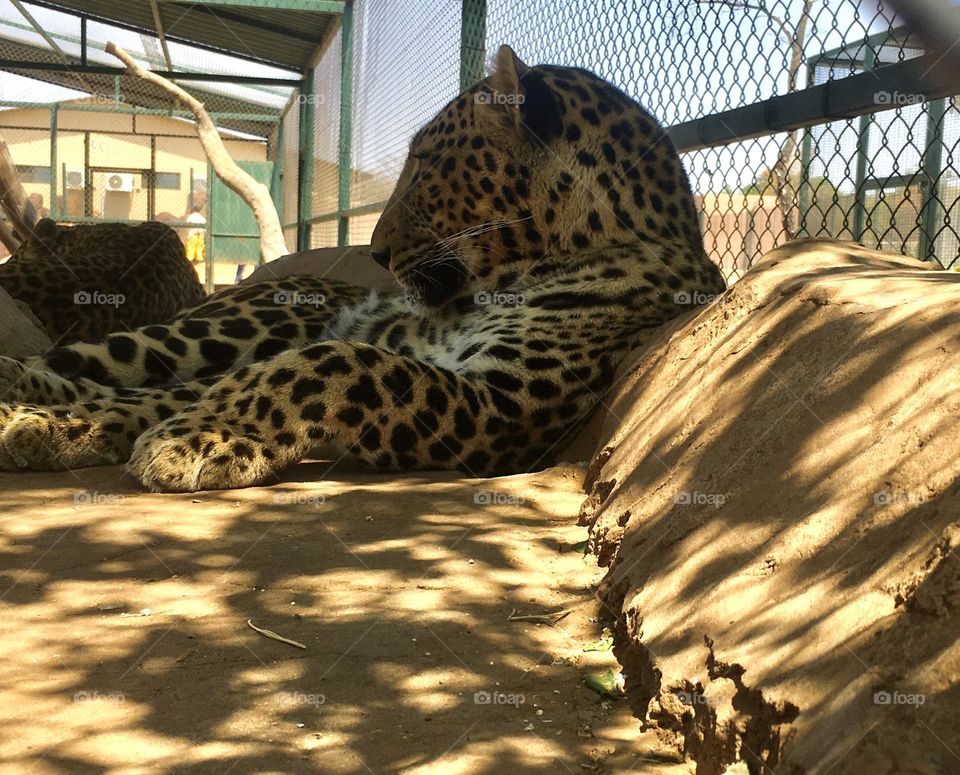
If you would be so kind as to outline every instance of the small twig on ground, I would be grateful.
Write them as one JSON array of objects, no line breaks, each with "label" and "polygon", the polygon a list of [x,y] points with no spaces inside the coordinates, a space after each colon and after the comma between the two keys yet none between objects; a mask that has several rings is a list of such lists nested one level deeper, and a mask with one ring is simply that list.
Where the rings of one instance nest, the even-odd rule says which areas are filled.
[{"label": "small twig on ground", "polygon": [[307,649],[306,645],[299,642],[284,637],[270,630],[257,627],[248,618],[247,625],[252,629],[268,638],[294,646],[301,649]]},{"label": "small twig on ground", "polygon": [[554,612],[539,614],[518,614],[514,608],[508,617],[508,621],[531,621],[549,624],[551,625],[555,624],[574,611],[581,606],[573,607]]}]

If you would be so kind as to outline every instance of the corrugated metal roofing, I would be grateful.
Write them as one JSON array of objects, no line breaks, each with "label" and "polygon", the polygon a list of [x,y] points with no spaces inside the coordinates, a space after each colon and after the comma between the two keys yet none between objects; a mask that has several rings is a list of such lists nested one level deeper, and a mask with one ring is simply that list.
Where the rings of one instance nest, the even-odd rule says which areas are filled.
[{"label": "corrugated metal roofing", "polygon": [[[229,118],[217,118],[216,122],[219,126],[263,137],[269,136],[276,126],[272,121],[259,121],[254,119],[254,114],[279,117],[280,109],[207,90],[194,81],[186,85],[190,92],[203,102],[210,112],[237,114]],[[101,96],[105,100],[115,93],[114,75],[46,69],[34,70],[10,68],[9,72]],[[183,110],[183,106],[176,101],[165,91],[135,76],[119,75],[121,100],[126,103],[148,108]],[[14,59],[55,65],[63,63],[52,51],[0,38],[0,51]],[[66,61],[79,67],[79,59],[67,54]]]},{"label": "corrugated metal roofing", "polygon": [[[336,12],[300,10],[309,7],[328,9],[338,7],[338,3],[327,0],[313,3],[302,0],[249,0],[232,3],[204,3],[157,0],[157,9],[167,40],[204,48],[301,73],[308,67],[319,45],[326,39],[340,16]],[[27,0],[30,4],[90,18],[101,22],[123,26],[153,36],[157,35],[151,0]],[[270,5],[286,6],[277,9]]]}]

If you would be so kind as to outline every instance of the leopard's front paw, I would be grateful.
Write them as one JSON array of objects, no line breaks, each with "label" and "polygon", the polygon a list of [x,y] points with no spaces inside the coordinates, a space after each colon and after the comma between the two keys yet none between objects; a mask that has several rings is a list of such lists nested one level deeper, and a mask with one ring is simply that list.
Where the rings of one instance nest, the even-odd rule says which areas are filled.
[{"label": "leopard's front paw", "polygon": [[196,423],[182,415],[177,415],[147,431],[137,439],[127,467],[129,472],[153,491],[184,492],[213,489],[227,489],[248,486],[262,482],[274,473],[281,465],[277,455],[259,438],[241,434],[238,429],[223,423],[207,421]]},{"label": "leopard's front paw", "polygon": [[122,454],[99,425],[85,419],[59,416],[40,407],[0,407],[0,470],[14,471],[25,469],[51,471],[110,464],[119,462]]}]

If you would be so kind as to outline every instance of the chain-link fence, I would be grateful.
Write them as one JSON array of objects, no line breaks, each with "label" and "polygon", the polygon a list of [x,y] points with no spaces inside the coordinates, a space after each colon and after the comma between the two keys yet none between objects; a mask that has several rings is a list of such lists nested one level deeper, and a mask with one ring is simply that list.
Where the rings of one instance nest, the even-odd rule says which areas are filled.
[{"label": "chain-link fence", "polygon": [[[104,63],[103,42],[113,39],[150,67],[201,71],[212,79],[183,82],[210,109],[234,157],[272,187],[289,249],[366,243],[400,171],[411,134],[463,86],[481,76],[485,54],[508,42],[528,63],[556,63],[590,68],[641,101],[669,127],[686,164],[700,208],[707,250],[733,280],[764,252],[794,236],[834,236],[960,266],[957,220],[960,215],[960,118],[951,93],[933,93],[894,73],[900,65],[925,61],[923,47],[882,3],[844,0],[628,0],[595,4],[550,0],[443,0],[425,5],[393,0],[357,0],[343,5],[329,31],[312,40],[316,51],[296,88],[217,78],[246,69],[225,52],[198,51],[182,44],[29,4],[35,25],[6,0],[0,0],[0,60],[45,63],[50,71],[8,69],[0,112],[0,131],[10,144],[28,191],[41,209],[65,221],[164,219],[187,236],[203,231],[210,281],[230,282],[240,266],[256,264],[255,223],[208,168],[188,116],[164,93],[130,76],[72,72],[65,64],[89,55]],[[63,91],[62,99],[35,100],[36,78]],[[836,101],[832,86],[856,82],[859,98]],[[257,65],[257,74],[291,74]],[[269,12],[263,10],[264,30],[271,27]],[[198,226],[194,206],[206,223]]]},{"label": "chain-link fence", "polygon": [[[253,176],[270,187],[282,212],[289,213],[285,190],[296,204],[298,142],[295,110],[286,112],[281,130],[281,110],[290,101],[291,87],[230,81],[229,75],[251,67],[226,53],[205,50],[43,6],[0,0],[0,59],[3,63],[0,128],[26,191],[39,213],[66,224],[160,220],[178,231],[189,257],[209,286],[232,283],[255,267],[260,261],[258,229],[249,207],[215,176],[199,140],[193,114],[163,90],[132,75],[107,72],[121,64],[103,50],[109,40],[122,47],[144,66],[161,71],[174,68],[184,77],[177,82],[204,103],[231,157]],[[258,65],[255,72],[265,80],[290,78],[289,72]],[[292,175],[281,177],[285,164],[292,165]],[[288,237],[288,247],[295,249],[297,239]]]},{"label": "chain-link fence", "polygon": [[[471,55],[470,41],[479,41],[489,54],[508,42],[526,62],[572,65],[592,69],[638,99],[674,131],[700,207],[706,247],[728,277],[734,280],[764,252],[794,236],[832,236],[939,261],[950,268],[960,260],[957,219],[960,214],[960,118],[951,96],[927,102],[922,91],[887,88],[884,65],[905,62],[925,53],[884,4],[839,0],[660,0],[565,4],[549,0],[449,0],[426,7],[393,0],[356,0],[354,7],[349,193],[349,207],[340,208],[350,243],[366,242],[402,163],[408,138],[458,90],[462,54]],[[814,99],[814,87],[869,72],[879,73],[856,111],[844,110],[839,121],[826,108],[804,127],[789,131],[745,132],[741,140],[731,131],[713,142],[700,139],[699,121],[732,122],[739,112],[785,94]],[[315,81],[318,95],[340,84],[341,72],[335,68]],[[327,226],[312,244],[333,244],[337,233]],[[318,135],[336,130],[333,120],[317,123]]]}]

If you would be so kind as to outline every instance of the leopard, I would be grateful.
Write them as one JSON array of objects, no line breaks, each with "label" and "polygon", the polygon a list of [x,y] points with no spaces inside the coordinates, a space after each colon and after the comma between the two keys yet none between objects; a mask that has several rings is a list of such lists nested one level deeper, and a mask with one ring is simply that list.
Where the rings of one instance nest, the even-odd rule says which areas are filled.
[{"label": "leopard", "polygon": [[186,258],[180,238],[170,226],[161,222],[59,224],[48,217],[37,222],[26,239],[17,246],[7,261],[0,265],[0,286],[12,297],[24,303],[38,320],[52,342],[58,344],[95,340],[115,331],[168,322],[183,309],[195,305],[207,295],[194,268]]},{"label": "leopard", "polygon": [[413,136],[398,181],[372,233],[369,255],[392,273],[401,289],[394,293],[375,292],[323,277],[289,277],[226,288],[165,323],[58,348],[35,360],[0,362],[0,470],[54,470],[120,463],[149,491],[188,492],[266,485],[324,445],[378,473],[449,469],[477,478],[545,469],[613,386],[617,367],[631,350],[648,342],[664,323],[723,293],[724,277],[705,252],[693,194],[676,149],[662,125],[633,98],[587,69],[548,64],[529,66],[506,44],[497,50],[489,74],[450,101]]}]

